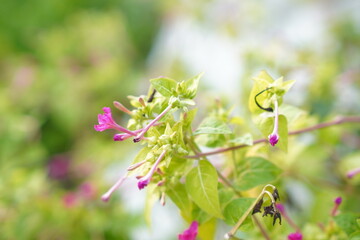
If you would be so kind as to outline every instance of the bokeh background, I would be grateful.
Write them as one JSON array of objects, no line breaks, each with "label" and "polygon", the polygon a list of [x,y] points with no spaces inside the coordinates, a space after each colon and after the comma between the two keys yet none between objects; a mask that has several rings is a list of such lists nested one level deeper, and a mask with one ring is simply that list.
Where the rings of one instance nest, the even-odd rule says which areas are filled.
[{"label": "bokeh background", "polygon": [[[264,68],[276,78],[295,79],[297,83],[287,96],[286,101],[309,112],[314,123],[331,119],[338,115],[355,115],[360,113],[360,2],[355,0],[336,1],[306,0],[283,1],[191,0],[174,1],[162,0],[90,0],[34,0],[30,1],[6,0],[1,3],[0,14],[0,239],[154,239],[161,240],[176,239],[177,234],[187,227],[170,201],[163,208],[158,203],[148,218],[153,220],[150,228],[144,218],[146,192],[137,190],[135,181],[128,180],[109,203],[102,203],[99,198],[117,178],[122,175],[140,147],[130,141],[124,143],[112,142],[112,132],[97,133],[92,129],[103,106],[111,106],[114,99],[129,106],[126,96],[145,94],[149,85],[148,79],[163,75],[182,80],[204,71],[198,102],[204,108],[217,97],[230,105],[237,105],[236,112],[248,119],[247,101],[252,77]],[[296,221],[301,225],[309,221],[324,221],[329,211],[324,203],[330,203],[334,195],[346,195],[348,200],[344,207],[351,211],[359,211],[359,178],[349,183],[343,176],[348,169],[360,165],[360,126],[348,125],[303,136],[287,157],[287,181],[297,192],[292,194],[307,204],[298,210]],[[115,118],[124,124],[128,118],[115,111]],[[313,182],[326,188],[314,189]]]}]

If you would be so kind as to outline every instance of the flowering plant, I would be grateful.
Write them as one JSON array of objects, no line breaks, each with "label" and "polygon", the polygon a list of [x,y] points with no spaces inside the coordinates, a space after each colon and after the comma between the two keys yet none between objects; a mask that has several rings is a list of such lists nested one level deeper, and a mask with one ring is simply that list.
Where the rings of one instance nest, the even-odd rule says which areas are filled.
[{"label": "flowering plant", "polygon": [[[219,102],[204,118],[198,126],[193,124],[197,111],[194,100],[202,74],[181,82],[165,77],[161,77],[149,80],[151,84],[148,95],[142,95],[138,97],[130,96],[130,103],[134,109],[130,110],[118,102],[113,102],[116,108],[130,116],[125,128],[113,119],[110,107],[103,107],[104,113],[98,115],[98,125],[93,126],[97,132],[112,129],[117,131],[113,138],[114,141],[124,141],[130,139],[136,144],[144,146],[138,153],[124,176],[120,176],[118,181],[102,196],[102,200],[107,201],[126,179],[133,176],[137,178],[137,186],[139,190],[147,188],[149,192],[148,196],[158,196],[164,206],[166,197],[171,199],[179,209],[181,215],[187,223],[194,222],[178,239],[195,239],[199,231],[199,238],[214,238],[215,231],[205,237],[201,235],[204,228],[215,229],[216,219],[222,220],[233,228],[224,235],[228,239],[236,239],[246,233],[251,235],[261,233],[266,239],[270,239],[268,230],[262,225],[270,220],[259,220],[256,213],[263,212],[262,217],[271,216],[271,225],[281,224],[281,215],[289,219],[282,206],[277,204],[283,194],[272,183],[279,183],[279,178],[283,173],[283,169],[271,159],[272,152],[288,152],[288,136],[302,133],[345,122],[359,122],[359,117],[342,118],[332,122],[319,124],[309,128],[288,130],[289,126],[294,127],[299,118],[304,116],[303,111],[285,104],[283,97],[293,85],[295,81],[283,81],[282,77],[275,80],[265,71],[261,71],[254,79],[254,84],[249,97],[249,108],[254,122],[264,138],[254,141],[250,123],[246,125],[240,116],[236,116]],[[354,234],[360,227],[349,230],[341,224],[342,217],[337,217],[337,207],[332,214],[340,229],[330,234]],[[296,227],[296,233],[287,232],[288,239],[302,239],[300,228]],[[211,161],[208,156],[222,153],[223,159],[219,159]],[[248,233],[248,229],[255,227],[260,230],[256,233]],[[204,148],[217,148],[214,150],[203,153]],[[356,218],[347,216],[347,221],[354,222]],[[269,230],[280,226],[269,226]],[[264,189],[258,194],[259,187]]]}]

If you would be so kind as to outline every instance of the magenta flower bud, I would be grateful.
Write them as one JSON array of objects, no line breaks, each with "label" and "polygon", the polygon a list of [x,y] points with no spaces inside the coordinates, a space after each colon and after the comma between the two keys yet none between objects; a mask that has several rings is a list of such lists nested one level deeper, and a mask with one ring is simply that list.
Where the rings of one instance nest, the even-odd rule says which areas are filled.
[{"label": "magenta flower bud", "polygon": [[138,189],[140,190],[144,188],[149,184],[150,180],[151,179],[146,179],[144,180],[139,180],[138,183]]},{"label": "magenta flower bud", "polygon": [[184,232],[183,233],[178,235],[178,240],[195,240],[198,233],[198,223],[197,221],[193,221],[188,229],[184,230]]},{"label": "magenta flower bud", "polygon": [[288,240],[302,240],[302,234],[298,232],[294,233],[290,233],[288,236]]},{"label": "magenta flower bud", "polygon": [[125,133],[123,134],[115,134],[113,138],[114,141],[123,141],[131,137],[132,135]]},{"label": "magenta flower bud", "polygon": [[278,143],[279,139],[279,135],[277,133],[275,134],[271,134],[268,136],[269,142],[272,146],[274,146]]},{"label": "magenta flower bud", "polygon": [[342,198],[341,197],[337,197],[334,201],[335,204],[340,205],[342,201]]},{"label": "magenta flower bud", "polygon": [[166,153],[166,150],[164,150],[153,165],[148,173],[144,176],[140,178],[138,182],[138,186],[139,190],[140,190],[146,187],[149,183],[153,175],[159,164],[164,157]]},{"label": "magenta flower bud", "polygon": [[268,137],[269,143],[273,146],[274,146],[278,143],[280,136],[279,138],[278,131],[279,120],[278,111],[278,103],[276,99],[274,102],[274,126],[273,131]]},{"label": "magenta flower bud", "polygon": [[338,198],[334,199],[334,206],[331,212],[331,216],[336,216],[338,212],[338,209],[341,203],[342,203],[342,198],[340,197],[336,197]]}]

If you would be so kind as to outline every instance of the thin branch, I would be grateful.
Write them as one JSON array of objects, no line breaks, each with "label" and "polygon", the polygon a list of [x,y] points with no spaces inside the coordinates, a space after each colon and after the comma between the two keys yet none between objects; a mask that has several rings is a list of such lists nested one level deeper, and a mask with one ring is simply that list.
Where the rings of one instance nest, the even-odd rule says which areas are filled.
[{"label": "thin branch", "polygon": [[260,231],[264,238],[264,239],[268,240],[272,240],[271,239],[266,230],[258,219],[257,216],[253,215],[252,216],[253,218],[255,223],[258,227]]},{"label": "thin branch", "polygon": [[[311,127],[306,128],[294,131],[290,131],[287,135],[295,135],[307,132],[310,132],[315,130],[324,128],[345,123],[349,123],[360,122],[360,116],[352,116],[348,117],[339,117],[332,121],[317,124]],[[222,148],[217,150],[203,153],[199,153],[195,155],[189,156],[184,156],[187,158],[194,159],[206,156],[214,155],[246,147],[250,145],[242,144],[226,148]],[[253,145],[269,141],[265,138],[263,138],[253,141]]]},{"label": "thin branch", "polygon": [[241,193],[233,186],[225,176],[224,177],[218,169],[217,172],[217,173],[219,177],[224,183],[226,185],[231,188],[238,197],[242,197]]}]

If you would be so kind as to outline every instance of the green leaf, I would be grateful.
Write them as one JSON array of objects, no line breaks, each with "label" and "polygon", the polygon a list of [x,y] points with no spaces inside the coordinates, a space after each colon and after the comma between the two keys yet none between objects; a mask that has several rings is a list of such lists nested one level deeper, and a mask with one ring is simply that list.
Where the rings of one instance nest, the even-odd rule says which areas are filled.
[{"label": "green leaf", "polygon": [[[265,71],[261,71],[257,76],[253,78],[254,82],[255,82],[253,87],[250,93],[249,100],[249,110],[254,114],[258,114],[262,112],[264,112],[256,105],[255,100],[255,96],[260,92],[264,90],[270,86],[270,84],[274,82],[274,79]],[[271,95],[268,90],[262,93],[262,94],[258,95],[257,99],[260,105],[264,107],[269,107],[270,102],[266,100],[270,99]]]},{"label": "green leaf", "polygon": [[178,182],[174,185],[168,184],[166,190],[167,188],[166,193],[179,209],[181,212],[181,214],[185,220],[190,221],[191,221],[191,218],[192,206],[187,193],[184,185]]},{"label": "green leaf", "polygon": [[349,240],[360,240],[360,231],[355,232],[353,233],[349,236]]},{"label": "green leaf", "polygon": [[[287,120],[285,116],[283,115],[279,115],[279,124],[278,128],[279,140],[275,147],[277,147],[286,152],[287,152],[288,142],[288,133]],[[274,117],[268,114],[263,116],[258,116],[256,124],[260,130],[263,134],[265,138],[269,138],[267,137],[272,133],[274,125]],[[271,148],[270,144],[269,145]]]},{"label": "green leaf", "polygon": [[226,123],[222,121],[217,118],[213,117],[208,117],[204,119],[198,128],[194,133],[194,135],[203,134],[231,134],[232,132],[230,128],[228,127]]},{"label": "green leaf", "polygon": [[186,188],[188,193],[194,202],[203,210],[209,214],[218,218],[222,218],[219,201],[218,190],[217,188],[218,184],[218,176],[216,170],[212,164],[205,160],[201,160],[196,168],[195,166],[187,175],[186,178]]},{"label": "green leaf", "polygon": [[352,213],[342,213],[344,214],[340,214],[334,217],[334,219],[336,223],[346,234],[350,236],[353,233],[360,230],[360,229],[357,223],[357,219],[360,216]]},{"label": "green leaf", "polygon": [[198,135],[196,139],[195,139],[197,144],[211,148],[213,148],[223,146],[226,144],[226,140],[225,135],[221,134],[204,134],[202,135]]},{"label": "green leaf", "polygon": [[185,92],[184,97],[191,99],[193,99],[196,95],[199,82],[200,78],[202,77],[203,73],[200,73],[194,77],[185,81],[184,84],[185,88]]},{"label": "green leaf", "polygon": [[224,209],[233,198],[234,198],[235,194],[233,190],[233,189],[222,187],[222,185],[220,185],[219,188],[219,197],[221,208]]},{"label": "green leaf", "polygon": [[165,78],[161,77],[163,78],[159,78],[151,79],[150,81],[154,88],[162,95],[166,97],[169,97],[173,95],[177,85],[177,82],[174,80],[169,78]]},{"label": "green leaf", "polygon": [[216,228],[216,224],[217,222],[215,217],[204,223],[199,225],[198,233],[198,237],[201,239],[213,239],[215,238]]},{"label": "green leaf", "polygon": [[262,158],[258,157],[252,157],[244,159],[244,160],[239,167],[238,179],[235,183],[237,189],[241,191],[247,190],[262,184],[266,184],[276,179],[281,172],[280,169],[270,162]]},{"label": "green leaf", "polygon": [[239,199],[232,200],[225,208],[224,212],[225,222],[229,224],[230,225],[235,225],[242,216],[249,208],[254,202],[257,199],[253,198],[237,198]]},{"label": "green leaf", "polygon": [[240,137],[230,140],[230,142],[235,144],[238,145],[242,144],[249,145],[249,146],[253,145],[253,139],[251,134],[249,133],[246,134]]},{"label": "green leaf", "polygon": [[192,214],[192,220],[198,221],[200,225],[208,221],[213,217],[201,209],[196,205],[194,203],[193,207],[193,210],[191,214]]}]

